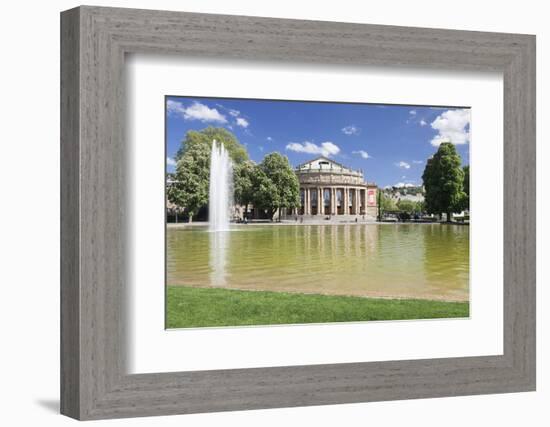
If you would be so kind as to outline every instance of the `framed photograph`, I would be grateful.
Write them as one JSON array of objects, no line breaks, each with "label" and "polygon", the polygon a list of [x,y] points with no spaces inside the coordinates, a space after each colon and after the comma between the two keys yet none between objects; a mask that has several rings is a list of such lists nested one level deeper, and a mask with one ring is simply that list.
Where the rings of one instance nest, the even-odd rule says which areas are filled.
[{"label": "framed photograph", "polygon": [[77,419],[99,419],[525,391],[535,390],[535,36],[82,6],[61,14],[61,201],[61,413]]},{"label": "framed photograph", "polygon": [[[176,328],[317,323],[469,317],[469,172],[470,108],[451,106],[425,106],[166,96],[167,201],[166,252],[166,328]],[[451,191],[441,191],[441,185],[448,186]],[[292,141],[293,134],[302,140]]]}]

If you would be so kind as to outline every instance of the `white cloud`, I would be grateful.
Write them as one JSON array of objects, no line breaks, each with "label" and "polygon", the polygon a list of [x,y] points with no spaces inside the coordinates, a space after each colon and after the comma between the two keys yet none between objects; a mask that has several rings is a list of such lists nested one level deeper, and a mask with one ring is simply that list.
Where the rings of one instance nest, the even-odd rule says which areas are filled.
[{"label": "white cloud", "polygon": [[365,151],[363,150],[359,150],[358,151],[354,151],[351,153],[355,154],[359,154],[363,159],[367,159],[372,157]]},{"label": "white cloud", "polygon": [[[243,117],[241,111],[234,109],[226,107],[220,104],[216,104],[218,107],[225,111],[227,111],[228,114],[233,117],[235,121],[234,124],[245,129],[250,125],[250,123],[247,119]],[[233,129],[231,126],[227,126],[231,129]]]},{"label": "white cloud", "polygon": [[418,114],[417,110],[409,110],[409,115],[406,121],[406,124],[418,124],[423,127],[427,125],[429,125],[428,124],[424,118],[420,118]]},{"label": "white cloud", "polygon": [[174,167],[176,166],[176,162],[173,158],[167,157],[166,162],[167,165],[170,166],[174,166]]},{"label": "white cloud", "polygon": [[269,136],[265,139],[269,142],[272,142],[273,140],[274,139],[270,136]]},{"label": "white cloud", "polygon": [[328,141],[324,142],[319,145],[313,143],[309,141],[304,141],[306,142],[300,143],[292,142],[286,145],[286,149],[291,151],[312,154],[319,154],[327,157],[338,154],[340,152],[340,148],[332,142]]},{"label": "white cloud", "polygon": [[348,135],[356,135],[360,133],[360,128],[359,128],[354,125],[349,125],[344,127],[340,130],[345,134]]},{"label": "white cloud", "polygon": [[410,169],[410,164],[404,161],[400,161],[394,164],[400,168],[406,169]]},{"label": "white cloud", "polygon": [[183,114],[184,118],[188,120],[199,120],[205,122],[213,122],[226,123],[227,121],[224,115],[220,114],[217,109],[212,109],[205,105],[197,102],[194,102],[190,107],[186,108]]},{"label": "white cloud", "polygon": [[194,102],[190,107],[186,107],[180,102],[169,100],[167,102],[167,109],[169,113],[180,115],[186,120],[198,120],[204,122],[208,122],[227,123],[227,119],[223,114],[219,113],[217,109],[209,107],[199,102]]},{"label": "white cloud", "polygon": [[179,113],[181,114],[184,110],[184,108],[181,102],[179,102],[171,100],[167,100],[167,111],[170,113]]},{"label": "white cloud", "polygon": [[437,147],[443,142],[451,142],[456,145],[465,144],[469,142],[470,138],[469,126],[470,122],[470,109],[458,109],[454,110],[448,110],[439,115],[431,124],[431,127],[439,133],[431,140],[431,144]]},{"label": "white cloud", "polygon": [[422,160],[413,160],[412,163],[417,164],[422,164],[425,162]]},{"label": "white cloud", "polygon": [[236,124],[241,127],[246,128],[249,126],[249,122],[244,118],[242,117],[238,117],[236,120]]}]

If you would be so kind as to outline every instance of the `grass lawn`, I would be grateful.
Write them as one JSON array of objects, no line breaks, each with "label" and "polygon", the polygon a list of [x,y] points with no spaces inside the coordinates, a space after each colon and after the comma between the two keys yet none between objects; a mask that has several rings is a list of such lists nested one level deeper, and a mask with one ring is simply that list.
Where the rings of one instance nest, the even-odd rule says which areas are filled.
[{"label": "grass lawn", "polygon": [[378,320],[418,319],[469,317],[469,302],[451,302],[411,299],[383,299],[346,296],[335,296],[259,291],[246,291],[215,288],[199,288],[167,286],[167,328],[205,327],[224,326],[318,323]]}]

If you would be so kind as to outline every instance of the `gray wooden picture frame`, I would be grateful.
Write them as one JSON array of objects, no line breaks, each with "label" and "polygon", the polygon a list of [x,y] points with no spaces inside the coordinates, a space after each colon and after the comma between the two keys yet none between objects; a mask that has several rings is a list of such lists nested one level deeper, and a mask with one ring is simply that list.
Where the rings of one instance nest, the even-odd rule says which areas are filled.
[{"label": "gray wooden picture frame", "polygon": [[[535,36],[527,35],[461,31],[172,12],[82,6],[61,13],[61,413],[80,420],[317,405],[535,390]],[[454,70],[486,70],[504,73],[504,318],[503,355],[433,359],[128,375],[126,369],[125,281],[128,273],[125,216],[126,171],[124,62],[126,53],[172,54],[199,57],[270,60],[320,64],[404,66]]]}]

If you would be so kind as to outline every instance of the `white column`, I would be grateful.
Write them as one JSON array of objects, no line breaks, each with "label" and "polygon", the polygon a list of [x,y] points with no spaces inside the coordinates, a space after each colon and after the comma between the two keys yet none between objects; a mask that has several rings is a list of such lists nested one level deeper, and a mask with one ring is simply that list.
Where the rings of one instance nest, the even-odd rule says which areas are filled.
[{"label": "white column", "polygon": [[343,212],[347,215],[349,211],[349,199],[348,201],[349,196],[349,192],[347,187],[344,187],[343,192],[343,203],[344,207]]},{"label": "white column", "polygon": [[319,202],[320,202],[319,197],[319,188],[317,187],[314,188],[314,192],[316,195],[316,215],[319,215],[319,209],[320,211]]}]

